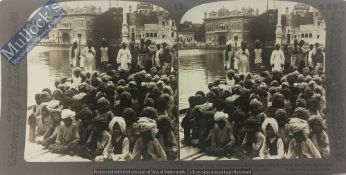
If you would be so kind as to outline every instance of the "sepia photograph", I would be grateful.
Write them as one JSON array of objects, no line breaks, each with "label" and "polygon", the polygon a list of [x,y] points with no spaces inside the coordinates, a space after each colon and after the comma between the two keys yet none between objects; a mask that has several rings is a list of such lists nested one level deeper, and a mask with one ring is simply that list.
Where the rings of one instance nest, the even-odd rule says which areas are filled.
[{"label": "sepia photograph", "polygon": [[141,2],[110,1],[75,1],[58,3],[68,13],[38,44],[28,55],[27,60],[28,76],[26,138],[25,143],[24,160],[28,162],[93,162],[147,160],[178,160],[179,156],[178,119],[178,90],[177,33],[176,25],[167,10],[153,4]]},{"label": "sepia photograph", "polygon": [[284,1],[269,0],[245,1],[225,1],[209,3],[196,6],[185,13],[180,23],[178,37],[179,59],[179,111],[180,159],[184,161],[213,160],[247,160],[280,159],[324,159],[330,157],[330,151],[326,110],[326,91],[325,60],[330,58],[325,58],[326,36],[326,24],[321,12],[307,4]]}]

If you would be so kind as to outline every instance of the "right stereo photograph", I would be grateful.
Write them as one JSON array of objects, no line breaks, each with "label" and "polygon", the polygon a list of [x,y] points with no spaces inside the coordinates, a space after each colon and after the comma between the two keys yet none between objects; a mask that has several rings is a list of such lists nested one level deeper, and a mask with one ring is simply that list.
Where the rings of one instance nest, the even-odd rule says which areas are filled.
[{"label": "right stereo photograph", "polygon": [[326,88],[325,65],[326,27],[323,15],[311,5],[291,2],[261,0],[257,1],[243,0],[241,1],[223,1],[203,4],[190,9],[182,18],[178,35],[179,56],[178,60],[179,85],[180,159],[184,161],[213,160],[246,160],[269,159],[313,159],[330,158],[330,153],[326,109]]}]

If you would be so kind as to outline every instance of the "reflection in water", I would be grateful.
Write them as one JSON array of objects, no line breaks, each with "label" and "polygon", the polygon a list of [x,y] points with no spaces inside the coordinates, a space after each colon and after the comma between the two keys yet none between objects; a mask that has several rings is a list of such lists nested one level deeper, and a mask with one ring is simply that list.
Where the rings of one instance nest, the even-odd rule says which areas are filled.
[{"label": "reflection in water", "polygon": [[47,87],[53,89],[55,81],[60,78],[64,76],[70,77],[72,71],[69,65],[69,52],[68,48],[62,48],[37,46],[29,53],[27,58],[28,60],[28,106],[35,104],[34,95],[37,93],[41,92],[42,89]]},{"label": "reflection in water", "polygon": [[[179,51],[179,55],[184,55],[179,57],[179,88],[180,108],[188,107],[188,103],[187,98],[192,95],[198,90],[207,91],[207,87],[208,83],[220,78],[224,78],[224,72],[222,58],[222,52],[213,50],[195,50],[190,54],[183,54],[188,51]],[[63,48],[36,46],[28,55],[28,104],[29,106],[35,103],[34,96],[37,93],[41,92],[42,89],[47,87],[53,89],[54,89],[54,82],[58,79],[64,76],[70,77],[72,71],[69,65],[69,52],[68,48]]]},{"label": "reflection in water", "polygon": [[223,66],[223,62],[222,51],[208,50],[195,50],[190,53],[194,55],[182,53],[189,51],[181,50],[178,55],[184,55],[179,57],[179,108],[182,109],[188,107],[188,97],[194,95],[196,91],[201,90],[205,92],[208,90],[208,83],[212,82],[217,79],[224,79],[225,73]]}]

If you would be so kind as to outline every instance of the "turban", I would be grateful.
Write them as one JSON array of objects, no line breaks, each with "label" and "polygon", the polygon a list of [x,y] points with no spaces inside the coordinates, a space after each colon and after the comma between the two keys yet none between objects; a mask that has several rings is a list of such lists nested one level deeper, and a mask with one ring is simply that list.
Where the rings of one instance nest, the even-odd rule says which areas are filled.
[{"label": "turban", "polygon": [[273,129],[274,132],[277,136],[278,132],[278,124],[276,120],[277,119],[271,118],[267,118],[263,121],[262,126],[262,130],[265,135],[267,135],[266,128],[269,124]]},{"label": "turban", "polygon": [[61,115],[61,119],[65,119],[69,118],[74,119],[75,115],[75,112],[74,112],[69,109],[64,109],[63,111],[62,109]]},{"label": "turban", "polygon": [[138,131],[142,133],[147,131],[151,131],[152,136],[155,137],[155,136],[157,132],[157,125],[155,120],[145,117],[140,117],[136,125],[136,127],[138,130]]},{"label": "turban", "polygon": [[250,103],[250,107],[254,107],[255,108],[259,111],[260,111],[264,108],[263,107],[262,101],[261,103],[258,99],[254,98]]},{"label": "turban", "polygon": [[165,120],[169,121],[170,123],[172,120],[172,119],[166,115],[162,115],[158,117],[158,122]]},{"label": "turban", "polygon": [[316,121],[322,128],[322,129],[326,129],[324,122],[323,124],[323,119],[319,116],[314,116],[310,118],[309,121],[310,127],[313,127],[313,123],[314,125]]},{"label": "turban", "polygon": [[165,93],[168,93],[169,95],[173,95],[173,91],[171,87],[169,86],[164,86],[162,91]]},{"label": "turban", "polygon": [[294,112],[292,116],[292,117],[297,118],[304,119],[302,120],[307,120],[309,118],[309,114],[307,110],[306,109],[301,107],[297,107]]},{"label": "turban", "polygon": [[214,116],[214,120],[217,122],[223,120],[223,121],[227,121],[228,117],[228,114],[227,114],[223,112],[219,112],[219,111],[215,113]]},{"label": "turban", "polygon": [[110,105],[110,102],[104,97],[100,97],[102,98],[98,99],[97,104],[101,106],[106,106]]},{"label": "turban", "polygon": [[78,43],[78,39],[77,38],[73,38],[75,39],[72,39],[72,43]]},{"label": "turban", "polygon": [[282,88],[284,86],[289,87],[289,83],[287,82],[283,82],[281,85]]},{"label": "turban", "polygon": [[268,88],[267,84],[264,82],[263,81],[260,85],[260,88],[264,90],[267,90]]},{"label": "turban", "polygon": [[260,122],[258,118],[254,117],[252,117],[248,118],[245,122],[245,127],[247,128],[256,129],[254,130],[258,131],[260,126]]},{"label": "turban", "polygon": [[309,132],[309,126],[306,120],[301,119],[297,118],[291,118],[289,122],[287,127],[289,132],[289,133],[293,135],[295,133],[302,131],[305,138],[308,138]]},{"label": "turban", "polygon": [[131,81],[130,80],[129,85],[138,86],[136,82],[135,81]]},{"label": "turban", "polygon": [[81,73],[81,68],[77,67],[76,67],[73,72],[73,73],[77,73],[77,72]]},{"label": "turban", "polygon": [[73,100],[75,100],[79,101],[83,99],[86,95],[87,94],[82,92],[78,94],[73,96],[73,98],[72,96]]},{"label": "turban", "polygon": [[41,94],[41,99],[46,102],[51,100],[51,94],[49,92],[45,91],[44,90]]},{"label": "turban", "polygon": [[111,133],[113,130],[114,125],[117,123],[119,124],[120,128],[120,129],[123,135],[125,133],[126,125],[125,121],[123,117],[115,117],[110,121],[109,125],[109,129]]},{"label": "turban", "polygon": [[56,97],[61,98],[63,95],[64,94],[62,90],[58,89],[57,88],[54,92],[53,90],[53,96]]},{"label": "turban", "polygon": [[92,120],[93,127],[94,126],[99,127],[106,128],[108,123],[107,119],[103,117],[98,116],[96,117]]},{"label": "turban", "polygon": [[151,107],[145,107],[141,113],[138,115],[141,117],[145,117],[156,120],[158,116],[157,111],[155,108]]},{"label": "turban", "polygon": [[83,121],[84,116],[85,117],[90,117],[88,116],[92,117],[93,115],[91,110],[87,107],[86,107],[82,109],[78,115],[80,116]]},{"label": "turban", "polygon": [[52,109],[51,111],[51,115],[54,113],[59,114],[57,115],[61,116],[61,110],[59,109]]},{"label": "turban", "polygon": [[277,109],[274,114],[274,117],[278,120],[286,120],[287,116],[287,112],[283,109]]}]

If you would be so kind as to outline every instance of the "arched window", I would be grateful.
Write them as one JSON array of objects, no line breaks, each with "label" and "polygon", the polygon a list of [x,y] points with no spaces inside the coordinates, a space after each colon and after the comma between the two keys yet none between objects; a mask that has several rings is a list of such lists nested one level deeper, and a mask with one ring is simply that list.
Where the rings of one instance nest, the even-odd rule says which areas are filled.
[{"label": "arched window", "polygon": [[309,33],[309,38],[312,38],[312,33]]},{"label": "arched window", "polygon": [[301,34],[301,38],[304,38],[304,34]]},{"label": "arched window", "polygon": [[308,34],[306,32],[305,34],[305,38],[308,38]]}]

